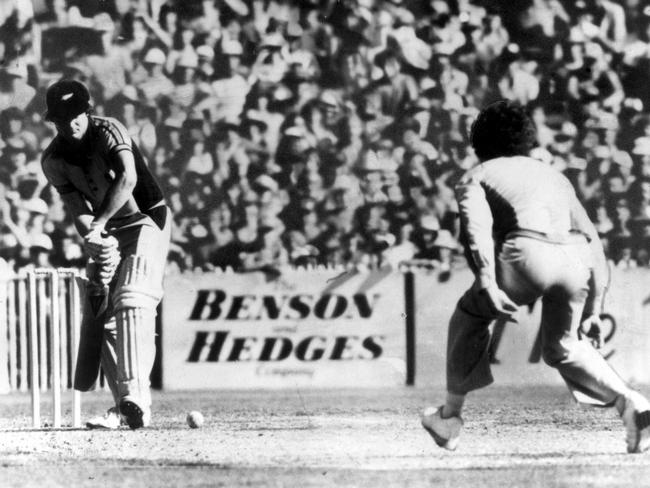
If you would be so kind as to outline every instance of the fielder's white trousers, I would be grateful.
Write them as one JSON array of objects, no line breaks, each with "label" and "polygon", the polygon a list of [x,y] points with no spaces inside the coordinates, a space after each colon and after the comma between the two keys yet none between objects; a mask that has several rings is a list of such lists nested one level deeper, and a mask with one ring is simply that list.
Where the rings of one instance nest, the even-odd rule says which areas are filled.
[{"label": "fielder's white trousers", "polygon": [[[588,282],[593,264],[590,247],[583,236],[575,235],[562,244],[520,236],[506,239],[497,258],[497,281],[500,288],[519,305],[529,304],[542,298],[541,332],[544,362],[558,370],[577,400],[597,405],[611,405],[618,396],[627,392],[629,388],[588,341],[579,340],[577,334],[588,292]],[[492,383],[488,348],[490,337],[488,326],[495,317],[488,306],[485,295],[474,284],[460,299],[450,321],[447,350],[447,388],[451,393],[464,394]]]}]

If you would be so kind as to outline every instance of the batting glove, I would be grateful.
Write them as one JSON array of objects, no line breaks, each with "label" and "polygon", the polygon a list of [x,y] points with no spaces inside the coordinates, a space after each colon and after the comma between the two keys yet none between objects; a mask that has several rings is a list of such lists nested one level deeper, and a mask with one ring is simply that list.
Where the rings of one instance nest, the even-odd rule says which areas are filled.
[{"label": "batting glove", "polygon": [[91,225],[89,232],[84,236],[84,248],[87,253],[93,260],[98,261],[99,256],[102,250],[103,244],[105,238],[104,231],[104,227],[100,225]]}]

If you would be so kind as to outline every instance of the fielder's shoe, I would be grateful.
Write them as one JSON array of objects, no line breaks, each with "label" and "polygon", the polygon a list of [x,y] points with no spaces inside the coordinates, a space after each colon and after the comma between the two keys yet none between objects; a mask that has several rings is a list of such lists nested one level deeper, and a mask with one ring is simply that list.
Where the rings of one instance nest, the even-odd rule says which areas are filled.
[{"label": "fielder's shoe", "polygon": [[441,414],[443,407],[428,407],[423,413],[421,420],[422,425],[427,432],[432,436],[437,445],[449,450],[455,450],[458,443],[461,429],[463,425],[463,420],[459,417],[442,418]]},{"label": "fielder's shoe", "polygon": [[150,419],[151,415],[149,409],[145,410],[133,401],[127,398],[121,400],[119,409],[122,416],[129,427],[133,430],[144,427],[148,427],[150,424]]},{"label": "fielder's shoe", "polygon": [[89,419],[86,423],[86,427],[89,429],[104,429],[113,430],[118,428],[121,424],[121,418],[117,407],[113,407],[107,410],[105,415],[96,417]]},{"label": "fielder's shoe", "polygon": [[625,403],[623,412],[621,416],[626,429],[626,440],[628,453],[638,453],[646,451],[650,448],[650,404],[646,398],[636,391],[632,391],[631,394],[624,398]]}]

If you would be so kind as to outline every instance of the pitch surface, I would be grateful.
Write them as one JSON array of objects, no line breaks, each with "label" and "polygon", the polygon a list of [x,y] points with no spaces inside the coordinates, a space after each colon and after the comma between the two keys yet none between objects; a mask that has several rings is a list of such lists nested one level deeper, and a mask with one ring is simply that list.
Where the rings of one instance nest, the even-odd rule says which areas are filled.
[{"label": "pitch surface", "polygon": [[[2,486],[63,486],[67,487],[100,486],[207,486],[312,487],[320,486],[387,487],[393,486],[480,487],[526,486],[531,487],[583,487],[650,486],[650,454],[626,455],[622,423],[613,410],[584,408],[574,404],[563,387],[529,389],[494,386],[471,396],[466,412],[464,433],[458,450],[453,453],[439,449],[419,424],[419,411],[426,405],[440,403],[443,393],[440,389],[408,387],[384,390],[336,390],[231,392],[227,391],[155,393],[154,426],[135,432],[125,428],[115,431],[30,429],[28,395],[4,395],[0,404],[0,477]],[[106,392],[96,392],[83,395],[84,416],[101,413],[109,406],[110,398]],[[187,411],[200,410],[207,420],[201,429],[191,429],[184,423]],[[47,424],[48,404],[43,404],[44,420]],[[69,419],[69,403],[63,409]]]}]

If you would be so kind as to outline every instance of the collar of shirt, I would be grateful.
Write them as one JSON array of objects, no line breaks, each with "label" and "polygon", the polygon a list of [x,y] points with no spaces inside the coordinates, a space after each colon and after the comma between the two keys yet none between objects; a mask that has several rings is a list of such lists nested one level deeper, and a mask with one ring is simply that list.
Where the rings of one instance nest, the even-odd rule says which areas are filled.
[{"label": "collar of shirt", "polygon": [[57,146],[56,154],[64,159],[66,163],[76,166],[83,166],[86,160],[93,150],[94,142],[97,137],[97,129],[91,116],[89,120],[88,130],[81,143],[75,144],[67,142],[61,135],[57,135]]}]

